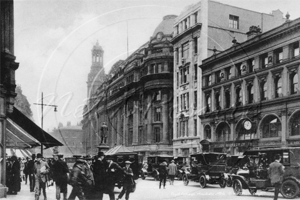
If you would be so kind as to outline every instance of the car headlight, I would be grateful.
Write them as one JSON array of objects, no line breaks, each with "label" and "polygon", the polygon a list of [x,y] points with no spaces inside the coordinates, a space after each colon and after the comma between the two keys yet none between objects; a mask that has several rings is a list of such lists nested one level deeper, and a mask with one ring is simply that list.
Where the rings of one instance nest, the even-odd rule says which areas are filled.
[{"label": "car headlight", "polygon": [[205,175],[206,179],[209,180],[210,180],[210,176],[209,175]]}]

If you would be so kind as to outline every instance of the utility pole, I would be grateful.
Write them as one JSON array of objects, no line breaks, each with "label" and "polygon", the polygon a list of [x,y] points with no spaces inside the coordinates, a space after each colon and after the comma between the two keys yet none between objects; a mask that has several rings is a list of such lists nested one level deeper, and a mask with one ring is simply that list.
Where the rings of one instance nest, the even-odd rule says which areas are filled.
[{"label": "utility pole", "polygon": [[[43,130],[43,107],[46,106],[54,107],[54,112],[57,112],[57,107],[59,106],[55,105],[45,104],[43,102],[43,91],[41,94],[41,103],[33,103],[36,105],[40,105],[41,107],[41,127]],[[43,144],[41,141],[41,153],[43,157]]]}]

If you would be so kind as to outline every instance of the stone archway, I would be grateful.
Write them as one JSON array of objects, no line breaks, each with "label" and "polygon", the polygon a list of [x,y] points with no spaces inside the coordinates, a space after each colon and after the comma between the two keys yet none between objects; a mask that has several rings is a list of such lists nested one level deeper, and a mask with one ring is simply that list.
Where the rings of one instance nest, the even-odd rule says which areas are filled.
[{"label": "stone archway", "polygon": [[229,124],[225,122],[221,122],[217,125],[216,130],[216,140],[214,141],[219,142],[223,142],[228,141],[230,140],[230,136],[231,132]]},{"label": "stone archway", "polygon": [[288,135],[291,136],[295,136],[300,135],[300,110],[298,110],[294,112],[291,116],[288,121]]},{"label": "stone archway", "polygon": [[[248,140],[255,139],[257,138],[256,129],[255,123],[248,118],[244,118],[240,120],[239,120],[237,124],[236,125],[235,130],[236,136],[236,140]],[[244,122],[247,120],[249,120],[252,124],[252,126],[250,130],[246,130],[244,126]]]},{"label": "stone archway", "polygon": [[266,115],[261,121],[259,126],[260,136],[262,138],[267,138],[278,137],[281,135],[282,129],[281,121],[280,121],[279,117],[274,114],[268,114],[270,115]]}]

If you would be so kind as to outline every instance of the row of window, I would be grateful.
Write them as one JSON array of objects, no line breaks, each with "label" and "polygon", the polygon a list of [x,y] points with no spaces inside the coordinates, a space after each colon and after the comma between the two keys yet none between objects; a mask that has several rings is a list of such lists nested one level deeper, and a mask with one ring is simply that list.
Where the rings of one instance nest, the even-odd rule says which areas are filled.
[{"label": "row of window", "polygon": [[197,119],[193,119],[193,135],[191,135],[191,133],[189,129],[188,123],[188,119],[184,119],[177,122],[176,132],[177,130],[176,135],[177,138],[193,136],[197,136]]},{"label": "row of window", "polygon": [[[183,66],[185,67],[181,67],[177,73],[177,78],[176,76],[177,83],[177,87],[180,87],[178,86],[184,84],[189,83],[189,68],[191,67],[187,66]],[[194,65],[193,74],[193,80],[196,81],[197,81],[197,75],[198,69],[197,65]]]},{"label": "row of window", "polygon": [[178,24],[175,27],[175,35],[179,34],[180,33],[181,33],[189,28],[195,24],[198,23],[198,12],[195,12],[195,13],[189,16],[183,20]]},{"label": "row of window", "polygon": [[[154,143],[158,143],[162,141],[162,136],[163,138],[161,131],[161,127],[157,126],[154,126],[153,129],[152,138],[152,142]],[[147,135],[145,134],[148,132],[143,130],[147,130],[147,127],[139,127],[138,132],[138,144],[145,144],[147,141]],[[127,142],[128,140],[128,145],[132,145],[133,141],[133,130],[134,129],[130,128],[128,130],[128,137]]]},{"label": "row of window", "polygon": [[[180,111],[188,111],[189,109],[189,92],[187,92],[180,95],[180,103],[179,101],[179,97],[177,97],[176,102],[177,100],[176,105],[177,105],[176,110],[177,114]],[[194,91],[194,103],[193,105],[194,109],[197,109],[197,91]]]},{"label": "row of window", "polygon": [[[181,55],[181,61],[191,58],[189,57],[194,55],[198,53],[198,37],[194,37],[193,39],[192,46],[193,47],[190,47],[190,43],[189,41],[181,45],[181,48],[176,48],[175,55],[176,64],[179,64],[180,60],[179,59]],[[190,52],[190,48],[192,48],[193,51],[192,54],[193,55],[190,55],[189,50]]]},{"label": "row of window", "polygon": [[239,63],[235,64],[234,66],[230,66],[223,69],[217,71],[204,77],[204,81],[203,83],[204,87],[207,87],[213,84],[216,84],[229,79],[237,77],[242,76],[248,73],[252,73],[255,69],[264,69],[270,67],[270,66],[278,64],[288,59],[292,59],[299,56],[299,41],[293,43],[288,45],[286,49],[286,53],[284,55],[284,49],[285,48],[281,47],[269,53],[265,53],[261,55],[256,58],[251,58],[246,61]]},{"label": "row of window", "polygon": [[[212,112],[212,99],[210,95],[214,95],[214,101],[215,105],[214,110],[218,110],[224,108],[228,108],[237,106],[241,106],[245,103],[251,104],[257,102],[258,102],[258,98],[254,99],[254,93],[255,89],[254,82],[254,78],[251,80],[247,80],[245,86],[246,94],[245,96],[246,100],[243,104],[243,92],[241,83],[235,85],[233,92],[231,89],[231,84],[224,88],[223,96],[224,94],[223,102],[221,102],[221,89],[214,90],[213,94],[209,91],[206,91],[205,94],[206,112]],[[259,97],[260,101],[267,100],[271,98],[270,94],[271,90],[268,94],[268,81],[271,81],[274,91],[273,92],[272,97],[277,98],[283,96],[283,91],[288,90],[291,95],[298,93],[299,87],[299,83],[298,78],[299,80],[298,70],[294,69],[293,71],[288,71],[288,87],[283,87],[282,72],[277,73],[272,76],[271,80],[268,80],[268,76],[266,73],[264,76],[258,77],[258,85],[257,85],[259,93]],[[235,96],[235,102],[231,102],[232,97],[233,93]]]}]

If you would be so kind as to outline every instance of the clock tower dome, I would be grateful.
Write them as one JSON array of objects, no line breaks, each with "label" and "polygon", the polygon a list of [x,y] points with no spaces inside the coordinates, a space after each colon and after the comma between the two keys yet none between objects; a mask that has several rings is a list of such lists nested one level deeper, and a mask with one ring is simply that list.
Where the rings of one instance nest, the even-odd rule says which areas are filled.
[{"label": "clock tower dome", "polygon": [[104,81],[105,74],[103,66],[103,54],[104,52],[102,48],[97,41],[97,42],[93,47],[91,51],[92,53],[92,64],[90,72],[88,75],[87,86],[87,95],[89,99],[94,93],[95,93],[97,89]]}]

